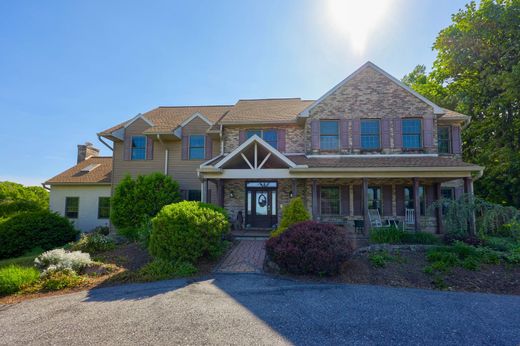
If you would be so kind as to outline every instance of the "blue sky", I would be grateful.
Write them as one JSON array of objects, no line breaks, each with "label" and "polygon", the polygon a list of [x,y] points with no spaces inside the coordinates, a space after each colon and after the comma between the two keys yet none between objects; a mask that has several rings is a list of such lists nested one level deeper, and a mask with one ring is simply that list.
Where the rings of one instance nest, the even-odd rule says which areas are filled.
[{"label": "blue sky", "polygon": [[104,156],[112,153],[97,141],[97,132],[160,105],[233,104],[240,98],[297,97],[316,99],[369,59],[399,79],[419,63],[430,67],[435,57],[431,47],[438,31],[451,23],[451,15],[464,6],[467,1],[449,0],[372,0],[359,8],[363,2],[315,1],[127,1],[21,1],[0,2],[0,140],[0,180],[9,180],[31,185],[38,184],[75,164],[77,144],[90,141],[100,148]]}]

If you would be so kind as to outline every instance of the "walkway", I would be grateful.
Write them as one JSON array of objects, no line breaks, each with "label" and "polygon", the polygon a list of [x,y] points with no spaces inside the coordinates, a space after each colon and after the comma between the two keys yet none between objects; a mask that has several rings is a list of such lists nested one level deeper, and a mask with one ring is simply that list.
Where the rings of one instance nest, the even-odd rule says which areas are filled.
[{"label": "walkway", "polygon": [[263,272],[263,265],[265,257],[265,240],[240,240],[218,266],[214,271],[218,273],[259,273]]}]

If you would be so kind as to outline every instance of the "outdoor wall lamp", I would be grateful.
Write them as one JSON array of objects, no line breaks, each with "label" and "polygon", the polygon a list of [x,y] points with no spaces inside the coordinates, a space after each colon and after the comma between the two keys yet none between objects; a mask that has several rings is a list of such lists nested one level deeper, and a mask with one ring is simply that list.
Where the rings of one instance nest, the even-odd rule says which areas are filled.
[{"label": "outdoor wall lamp", "polygon": [[229,193],[230,198],[234,198],[235,196],[234,197],[234,192],[232,191],[230,191],[230,195]]},{"label": "outdoor wall lamp", "polygon": [[292,198],[293,198],[293,193],[291,190],[289,193],[289,197]]}]

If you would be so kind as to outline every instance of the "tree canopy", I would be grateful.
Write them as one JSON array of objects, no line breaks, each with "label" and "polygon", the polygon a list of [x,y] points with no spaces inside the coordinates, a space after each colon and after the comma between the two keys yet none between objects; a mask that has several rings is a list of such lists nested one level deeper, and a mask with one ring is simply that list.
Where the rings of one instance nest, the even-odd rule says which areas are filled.
[{"label": "tree canopy", "polygon": [[463,158],[470,162],[485,166],[484,176],[475,182],[475,190],[478,195],[496,203],[513,205],[520,208],[520,0],[482,0],[478,5],[473,0],[464,8],[452,16],[452,24],[440,31],[432,48],[438,52],[431,72],[427,73],[425,66],[419,65],[410,73],[403,78],[403,82],[441,106],[452,109],[471,116],[470,125],[463,132],[464,151]]},{"label": "tree canopy", "polygon": [[25,211],[46,210],[49,206],[49,193],[43,187],[31,186],[27,187],[13,182],[5,181],[0,182],[0,217],[4,217],[20,211]]}]

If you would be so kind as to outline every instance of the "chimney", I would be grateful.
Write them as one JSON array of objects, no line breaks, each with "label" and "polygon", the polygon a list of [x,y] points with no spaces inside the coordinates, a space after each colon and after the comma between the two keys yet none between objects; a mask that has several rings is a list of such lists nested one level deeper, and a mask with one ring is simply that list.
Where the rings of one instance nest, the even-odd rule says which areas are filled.
[{"label": "chimney", "polygon": [[79,163],[83,161],[87,158],[91,156],[98,156],[99,154],[99,149],[95,148],[92,143],[88,142],[84,143],[86,144],[78,145],[77,163]]}]

